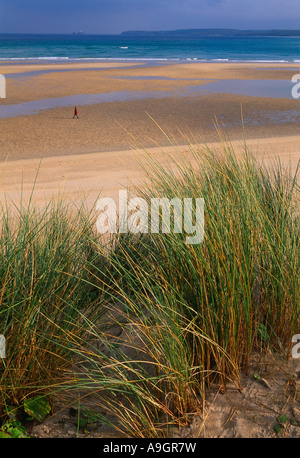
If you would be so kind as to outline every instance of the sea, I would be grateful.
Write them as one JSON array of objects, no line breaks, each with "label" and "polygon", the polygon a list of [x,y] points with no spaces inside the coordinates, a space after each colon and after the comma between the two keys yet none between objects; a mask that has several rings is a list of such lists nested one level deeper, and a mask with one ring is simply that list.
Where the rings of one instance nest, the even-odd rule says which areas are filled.
[{"label": "sea", "polygon": [[96,62],[100,60],[133,61],[188,61],[211,62],[231,62],[300,63],[300,37],[231,37],[157,36],[97,35],[72,34],[68,35],[42,35],[0,34],[0,61],[33,60],[69,62],[84,61]]},{"label": "sea", "polygon": [[[223,37],[167,36],[87,35],[81,34],[59,35],[16,35],[0,34],[0,68],[9,61],[12,67],[21,61],[29,64],[40,63],[59,63],[112,61],[119,62],[138,62],[138,65],[149,66],[167,64],[171,62],[242,62],[265,63],[267,71],[272,63],[281,63],[284,70],[292,69],[295,73],[300,74],[300,37],[256,37],[252,36],[240,37],[221,36]],[[282,79],[245,80],[219,79],[212,81],[202,81],[206,84],[185,86],[184,90],[164,91],[157,90],[149,91],[117,91],[95,94],[76,94],[72,96],[31,101],[18,104],[3,104],[0,108],[0,118],[15,117],[21,114],[31,115],[52,108],[141,99],[147,97],[157,98],[166,97],[182,97],[207,94],[226,93],[250,96],[292,99],[292,82],[283,75]],[[25,73],[14,72],[6,73],[7,78],[22,79],[53,71],[68,71],[68,68],[58,69],[53,65],[53,70],[48,68],[31,71],[27,69]],[[291,121],[300,122],[300,110],[278,112],[273,120],[274,123]],[[152,76],[132,76],[126,78],[156,79]]]}]

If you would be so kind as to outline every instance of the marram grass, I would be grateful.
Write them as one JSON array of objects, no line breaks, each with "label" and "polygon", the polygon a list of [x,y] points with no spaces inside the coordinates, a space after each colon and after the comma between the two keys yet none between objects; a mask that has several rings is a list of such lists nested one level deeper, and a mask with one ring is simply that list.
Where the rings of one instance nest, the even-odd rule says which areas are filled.
[{"label": "marram grass", "polygon": [[0,408],[10,404],[17,405],[23,401],[26,395],[35,389],[52,384],[57,370],[69,364],[70,360],[70,343],[84,333],[82,324],[84,315],[88,316],[94,312],[92,308],[94,302],[102,300],[98,290],[87,283],[92,276],[90,264],[99,259],[93,244],[94,234],[92,217],[83,208],[75,209],[70,205],[60,201],[50,203],[43,209],[31,206],[27,210],[22,207],[10,210],[5,206],[1,210],[0,247],[0,333],[6,337],[6,358],[0,361]]},{"label": "marram grass", "polygon": [[94,220],[82,210],[70,217],[70,208],[62,204],[47,207],[44,213],[31,210],[12,219],[7,210],[2,211],[0,296],[1,304],[1,333],[6,333],[9,357],[3,361],[0,373],[3,405],[19,403],[38,387],[67,392],[77,401],[92,397],[95,409],[101,417],[120,433],[137,437],[159,437],[171,434],[170,428],[188,424],[192,414],[204,406],[206,386],[215,381],[224,391],[228,380],[234,381],[240,389],[240,370],[247,369],[252,352],[279,351],[289,356],[292,336],[299,331],[299,257],[298,168],[294,175],[278,161],[268,168],[262,166],[246,148],[237,155],[229,143],[220,152],[189,146],[191,160],[181,156],[167,170],[148,155],[146,161],[147,182],[131,192],[150,201],[154,197],[180,197],[203,198],[205,203],[205,234],[203,242],[197,245],[187,245],[184,234],[119,234],[114,236],[110,250],[103,246],[95,231]]},{"label": "marram grass", "polygon": [[149,156],[147,164],[148,180],[146,186],[135,188],[133,194],[149,199],[155,197],[203,197],[205,202],[205,236],[202,244],[188,245],[183,234],[167,234],[119,235],[111,259],[112,267],[107,287],[111,294],[126,304],[129,322],[134,323],[135,336],[143,345],[138,354],[143,356],[159,379],[155,385],[161,389],[161,415],[167,407],[180,424],[184,424],[188,413],[205,401],[205,386],[216,380],[225,391],[227,379],[240,383],[239,376],[241,368],[247,370],[252,352],[279,351],[289,357],[292,337],[299,329],[299,235],[300,223],[298,209],[299,186],[297,169],[294,175],[278,161],[269,168],[262,166],[247,149],[237,155],[230,145],[226,145],[220,154],[208,149],[191,149],[193,161],[184,160],[167,170]]}]

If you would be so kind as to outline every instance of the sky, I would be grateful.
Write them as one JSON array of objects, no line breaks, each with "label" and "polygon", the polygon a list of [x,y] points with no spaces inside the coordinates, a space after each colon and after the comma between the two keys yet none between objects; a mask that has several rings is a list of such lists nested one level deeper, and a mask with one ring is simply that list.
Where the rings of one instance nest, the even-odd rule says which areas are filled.
[{"label": "sky", "polygon": [[300,29],[300,9],[299,0],[0,0],[0,33],[70,33],[82,30],[88,34],[118,34],[127,30],[169,30],[189,28],[227,28],[250,29]]}]

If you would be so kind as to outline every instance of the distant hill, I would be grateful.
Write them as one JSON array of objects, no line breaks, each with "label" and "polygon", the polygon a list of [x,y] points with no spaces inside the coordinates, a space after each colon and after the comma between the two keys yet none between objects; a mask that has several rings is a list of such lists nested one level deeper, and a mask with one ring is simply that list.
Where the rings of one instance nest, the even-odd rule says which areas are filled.
[{"label": "distant hill", "polygon": [[206,37],[269,37],[274,36],[278,37],[282,36],[291,37],[300,37],[300,30],[283,30],[279,29],[269,30],[249,30],[227,29],[179,29],[181,30],[161,31],[125,31],[120,35],[131,36],[154,36],[161,37],[176,36],[181,37],[185,36]]}]

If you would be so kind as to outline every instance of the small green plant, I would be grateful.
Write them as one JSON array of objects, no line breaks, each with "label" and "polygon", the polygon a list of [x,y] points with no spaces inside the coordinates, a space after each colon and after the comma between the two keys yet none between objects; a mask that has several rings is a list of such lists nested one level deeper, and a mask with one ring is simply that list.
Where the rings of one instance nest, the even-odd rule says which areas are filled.
[{"label": "small green plant", "polygon": [[20,421],[16,420],[9,419],[4,423],[0,429],[0,438],[30,438],[30,436],[26,433],[26,429],[25,428],[21,423]]},{"label": "small green plant", "polygon": [[282,429],[280,424],[276,424],[274,427],[274,431],[276,435],[280,434],[281,430]]},{"label": "small green plant", "polygon": [[288,419],[287,419],[286,415],[280,415],[277,419],[278,423],[283,426],[287,423]]},{"label": "small green plant", "polygon": [[282,414],[278,416],[277,421],[278,422],[274,427],[274,431],[276,434],[277,436],[283,430],[287,427],[288,423],[293,424],[291,420],[289,421],[286,415]]},{"label": "small green plant", "polygon": [[27,438],[31,437],[27,434],[25,426],[22,423],[22,419],[24,419],[24,414],[28,415],[26,421],[35,421],[41,422],[50,414],[51,410],[51,405],[46,397],[39,396],[31,399],[25,400],[23,404],[17,407],[10,406],[6,406],[6,420],[0,429],[0,438]]},{"label": "small green plant", "polygon": [[24,410],[29,416],[28,420],[37,420],[38,422],[42,422],[47,416],[51,411],[51,406],[48,400],[44,397],[37,397],[32,399],[26,400],[24,402]]}]

